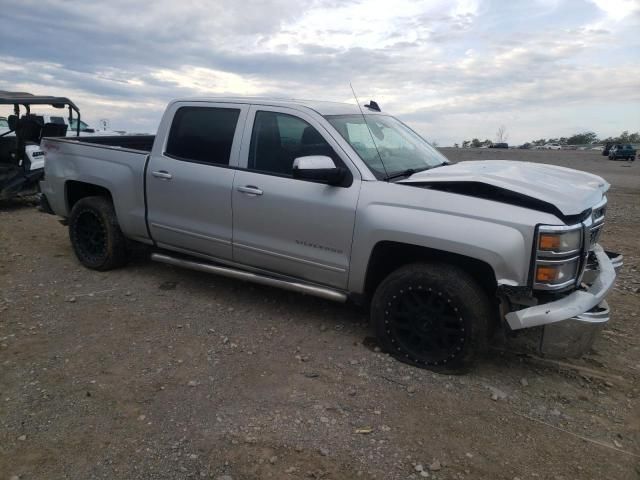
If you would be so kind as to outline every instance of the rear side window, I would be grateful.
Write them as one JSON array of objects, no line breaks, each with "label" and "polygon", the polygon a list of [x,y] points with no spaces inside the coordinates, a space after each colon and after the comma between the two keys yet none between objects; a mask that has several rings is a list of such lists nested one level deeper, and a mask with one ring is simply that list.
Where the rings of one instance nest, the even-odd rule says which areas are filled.
[{"label": "rear side window", "polygon": [[51,116],[50,119],[50,123],[56,124],[58,125],[62,125],[66,124],[64,117],[58,116]]},{"label": "rear side window", "polygon": [[294,159],[303,156],[320,155],[331,157],[338,164],[342,164],[332,148],[315,128],[305,121],[295,116],[276,112],[258,111],[255,117],[249,153],[248,168],[253,170],[282,175],[292,175]]},{"label": "rear side window", "polygon": [[166,150],[166,154],[180,159],[219,165],[228,165],[234,136],[240,112],[238,109],[213,108],[209,107],[180,107],[175,114],[169,134]]}]

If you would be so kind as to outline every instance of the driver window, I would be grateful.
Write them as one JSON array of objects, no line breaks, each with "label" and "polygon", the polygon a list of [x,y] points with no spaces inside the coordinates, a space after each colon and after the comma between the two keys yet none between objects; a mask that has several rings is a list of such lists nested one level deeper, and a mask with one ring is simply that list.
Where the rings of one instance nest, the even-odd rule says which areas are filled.
[{"label": "driver window", "polygon": [[276,112],[258,111],[255,116],[248,161],[248,169],[268,173],[291,176],[294,159],[298,157],[313,155],[323,155],[331,157],[335,162],[339,162],[337,155],[316,129],[304,120],[291,115]]}]

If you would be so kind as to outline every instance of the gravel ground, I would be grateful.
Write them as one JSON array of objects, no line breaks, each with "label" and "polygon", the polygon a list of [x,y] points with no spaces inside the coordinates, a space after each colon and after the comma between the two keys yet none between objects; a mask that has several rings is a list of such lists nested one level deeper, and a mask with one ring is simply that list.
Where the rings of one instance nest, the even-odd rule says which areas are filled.
[{"label": "gravel ground", "polygon": [[638,479],[640,475],[640,344],[637,327],[640,311],[639,276],[640,163],[610,162],[596,152],[464,150],[444,149],[453,161],[477,158],[510,158],[569,166],[601,175],[612,183],[604,245],[625,254],[625,266],[610,300],[614,313],[591,353],[582,359],[556,363],[517,353],[516,342],[502,344],[465,376],[439,375],[398,363],[376,349],[363,311],[313,298],[153,263],[140,256],[125,269],[104,273],[83,269],[73,256],[66,231],[54,217],[39,213],[28,200],[0,203],[0,479],[170,479],[195,478],[234,479],[517,479]]}]

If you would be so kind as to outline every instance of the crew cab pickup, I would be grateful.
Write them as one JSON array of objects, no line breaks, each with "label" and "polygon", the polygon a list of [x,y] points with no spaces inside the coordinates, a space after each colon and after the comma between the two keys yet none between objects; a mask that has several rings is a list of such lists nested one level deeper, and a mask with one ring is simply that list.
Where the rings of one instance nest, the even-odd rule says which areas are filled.
[{"label": "crew cab pickup", "polygon": [[462,369],[487,347],[489,333],[502,329],[509,333],[539,327],[541,352],[548,355],[579,355],[589,348],[599,327],[610,319],[605,298],[613,285],[622,256],[607,252],[597,243],[605,221],[607,182],[597,176],[556,166],[492,160],[453,164],[404,123],[381,111],[375,101],[367,105],[261,99],[219,98],[171,101],[154,136],[128,136],[43,140],[47,166],[41,188],[47,209],[65,219],[76,256],[88,269],[107,270],[125,265],[130,242],[148,244],[155,261],[282,288],[341,302],[348,300],[370,304],[371,320],[383,349],[404,362],[437,370]]}]

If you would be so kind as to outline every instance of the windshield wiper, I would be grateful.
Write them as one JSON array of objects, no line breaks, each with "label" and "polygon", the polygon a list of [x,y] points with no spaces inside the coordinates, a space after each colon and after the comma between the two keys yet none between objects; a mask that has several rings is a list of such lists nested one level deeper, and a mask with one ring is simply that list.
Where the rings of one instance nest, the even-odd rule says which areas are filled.
[{"label": "windshield wiper", "polygon": [[387,181],[399,178],[409,177],[414,174],[427,170],[435,167],[426,167],[422,168],[414,168],[416,169],[411,168],[406,170],[390,174],[383,178],[383,180]]},{"label": "windshield wiper", "polygon": [[406,170],[385,176],[384,179],[386,181],[392,180],[398,178],[404,177],[408,177],[416,173],[416,169],[408,169]]}]

